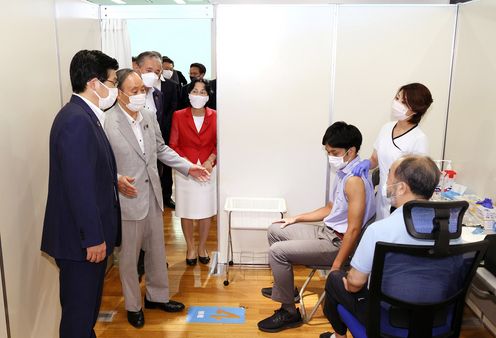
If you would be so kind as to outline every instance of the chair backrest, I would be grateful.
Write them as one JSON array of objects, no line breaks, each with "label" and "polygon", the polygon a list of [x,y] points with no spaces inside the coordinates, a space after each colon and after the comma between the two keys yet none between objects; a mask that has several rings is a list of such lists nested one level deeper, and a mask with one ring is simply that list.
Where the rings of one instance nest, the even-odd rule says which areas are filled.
[{"label": "chair backrest", "polygon": [[408,233],[419,240],[419,245],[409,245],[378,242],[375,249],[374,259],[369,288],[370,295],[367,328],[368,337],[412,337],[416,338],[437,337],[458,337],[460,330],[466,293],[477,268],[487,249],[488,242],[484,241],[466,244],[449,245],[449,240],[459,237],[461,233],[461,220],[466,209],[466,203],[436,202],[426,202],[416,201],[404,204],[403,211]]},{"label": "chair backrest", "polygon": [[489,245],[488,249],[484,258],[484,267],[494,275],[496,276],[496,234],[490,234],[485,237],[485,239],[489,241]]}]

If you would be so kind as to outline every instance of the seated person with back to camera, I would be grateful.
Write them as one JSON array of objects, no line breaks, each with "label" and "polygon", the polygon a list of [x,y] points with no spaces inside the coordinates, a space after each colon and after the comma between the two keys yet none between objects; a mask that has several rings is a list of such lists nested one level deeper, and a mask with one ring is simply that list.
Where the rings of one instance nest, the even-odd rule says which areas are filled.
[{"label": "seated person with back to camera", "polygon": [[[258,323],[258,329],[267,332],[276,332],[302,325],[303,321],[299,311],[295,305],[296,292],[294,285],[292,265],[323,265],[331,267],[331,271],[340,270],[354,249],[362,227],[375,214],[374,191],[371,181],[365,176],[353,176],[352,170],[360,161],[358,154],[362,141],[362,135],[356,127],[343,122],[336,122],[326,130],[322,143],[327,151],[330,165],[336,170],[336,175],[331,192],[330,201],[323,207],[313,211],[277,221],[268,228],[269,251],[269,262],[274,278],[273,288],[262,288],[262,295],[282,304],[280,309],[276,310],[274,314]],[[324,227],[314,223],[324,221]]]},{"label": "seated person with back to camera", "polygon": [[[413,200],[428,200],[432,197],[435,188],[439,181],[440,173],[435,163],[428,156],[408,155],[399,159],[392,164],[386,184],[380,193],[390,200],[392,206],[397,208],[390,216],[372,224],[365,231],[351,262],[351,269],[347,274],[343,271],[334,271],[329,274],[326,284],[326,297],[324,307],[324,313],[334,329],[334,333],[326,332],[321,334],[320,338],[346,338],[347,329],[338,312],[337,307],[339,303],[353,314],[364,325],[367,319],[368,293],[367,282],[371,273],[376,243],[380,241],[389,243],[421,245],[431,244],[433,241],[424,241],[416,239],[408,234],[403,216],[403,204]],[[439,286],[426,287],[422,291],[428,296],[433,292],[438,292]],[[441,273],[443,268],[436,265],[435,270]],[[400,277],[395,275],[398,280],[403,282]],[[438,289],[432,292],[432,288]]]}]

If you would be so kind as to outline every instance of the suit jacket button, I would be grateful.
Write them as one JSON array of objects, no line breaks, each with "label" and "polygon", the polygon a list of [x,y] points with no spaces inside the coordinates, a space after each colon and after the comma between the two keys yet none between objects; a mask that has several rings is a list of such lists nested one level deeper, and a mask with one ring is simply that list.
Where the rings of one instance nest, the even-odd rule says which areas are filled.
[{"label": "suit jacket button", "polygon": [[145,182],[148,183],[149,181],[150,180],[146,179]]}]

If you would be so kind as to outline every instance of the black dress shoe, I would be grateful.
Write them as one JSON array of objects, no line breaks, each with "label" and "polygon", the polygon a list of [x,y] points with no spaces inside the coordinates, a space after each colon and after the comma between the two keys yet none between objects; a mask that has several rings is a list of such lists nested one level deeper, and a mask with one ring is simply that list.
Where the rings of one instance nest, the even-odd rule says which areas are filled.
[{"label": "black dress shoe", "polygon": [[175,202],[171,199],[167,200],[169,201],[164,201],[165,206],[171,209],[175,210]]},{"label": "black dress shoe", "polygon": [[[268,288],[263,288],[262,287],[261,292],[264,297],[271,298],[272,296],[272,287],[266,287]],[[299,292],[297,288],[295,288],[294,293],[294,302],[296,303],[300,301],[300,299]]]},{"label": "black dress shoe", "polygon": [[273,315],[263,320],[258,323],[258,327],[261,331],[268,332],[278,332],[286,329],[293,328],[301,326],[303,322],[299,309],[296,309],[296,313],[292,314],[286,310],[281,308],[276,310]]},{"label": "black dress shoe", "polygon": [[149,301],[145,296],[145,308],[148,309],[159,309],[166,312],[178,312],[182,311],[185,307],[182,303],[171,300],[170,299],[168,303],[155,302]]},{"label": "black dress shoe", "polygon": [[142,310],[136,311],[138,312],[127,311],[127,317],[128,321],[133,327],[137,328],[141,328],[143,327],[145,322],[144,315]]},{"label": "black dress shoe", "polygon": [[210,260],[210,257],[208,256],[204,257],[200,256],[198,256],[198,258],[200,262],[201,263],[207,265],[205,264],[209,264]]},{"label": "black dress shoe", "polygon": [[197,258],[191,259],[186,258],[186,264],[189,266],[193,266],[197,264]]}]

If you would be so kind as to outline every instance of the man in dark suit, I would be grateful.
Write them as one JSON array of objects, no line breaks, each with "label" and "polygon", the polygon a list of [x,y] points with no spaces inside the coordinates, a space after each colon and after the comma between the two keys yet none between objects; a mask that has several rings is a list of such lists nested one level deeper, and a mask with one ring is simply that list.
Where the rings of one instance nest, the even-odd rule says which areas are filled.
[{"label": "man in dark suit", "polygon": [[115,157],[103,129],[105,115],[102,110],[110,107],[115,100],[117,92],[115,88],[118,65],[117,61],[99,51],[81,50],[73,57],[70,67],[71,84],[74,93],[69,103],[62,108],[55,118],[50,135],[50,164],[48,196],[42,237],[41,250],[53,257],[60,270],[60,301],[62,308],[62,316],[60,324],[60,338],[96,338],[93,328],[96,322],[100,306],[106,263],[106,257],[112,253],[115,246],[120,245],[121,229],[120,208],[117,191],[118,185]]},{"label": "man in dark suit", "polygon": [[[203,64],[199,63],[191,63],[190,68],[189,75],[191,80],[196,79],[203,79],[206,73],[206,68]],[[178,110],[186,108],[190,106],[189,99],[189,94],[190,90],[191,82],[181,88],[180,98],[178,106]],[[214,84],[210,83],[211,91],[209,94],[210,99],[207,103],[207,107],[216,110],[216,80],[212,80]]]},{"label": "man in dark suit", "polygon": [[[173,114],[177,110],[178,102],[178,85],[171,80],[164,79],[161,82],[161,91],[163,95],[163,119],[159,123],[161,132],[166,145],[169,145],[169,141],[172,121]],[[172,169],[169,167],[160,163],[162,170],[160,178],[161,180],[162,192],[164,204],[168,207],[174,209],[176,205],[172,199],[172,187],[173,183],[172,176]]]},{"label": "man in dark suit", "polygon": [[138,54],[136,61],[138,68],[136,70],[142,77],[146,90],[146,101],[145,108],[151,112],[155,113],[159,122],[163,119],[163,95],[161,91],[161,83],[160,79],[162,71],[161,57],[156,52],[150,51],[146,51]]},{"label": "man in dark suit", "polygon": [[165,79],[170,79],[175,82],[179,84],[179,88],[187,84],[187,81],[181,71],[174,69],[174,61],[168,57],[164,56],[162,57],[163,75]]}]

